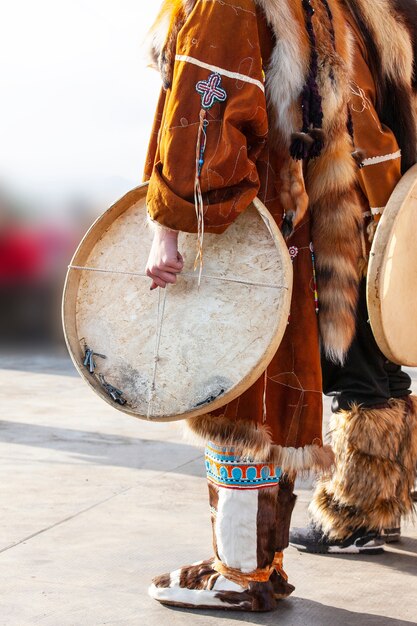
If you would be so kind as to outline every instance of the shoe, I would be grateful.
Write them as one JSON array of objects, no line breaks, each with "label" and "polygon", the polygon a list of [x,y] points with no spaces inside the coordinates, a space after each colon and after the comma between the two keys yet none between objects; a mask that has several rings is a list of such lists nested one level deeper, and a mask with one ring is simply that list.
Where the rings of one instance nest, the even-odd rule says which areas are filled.
[{"label": "shoe", "polygon": [[400,521],[399,519],[398,525],[388,528],[384,528],[381,533],[381,535],[386,544],[396,543],[400,541],[401,539],[401,530]]},{"label": "shoe", "polygon": [[318,554],[378,554],[383,552],[384,541],[378,533],[364,529],[360,529],[352,534],[344,540],[332,540],[327,537],[321,529],[313,525],[310,525],[306,528],[295,528],[290,531],[290,545],[301,551]]},{"label": "shoe", "polygon": [[295,588],[287,582],[282,566],[283,554],[276,550],[277,536],[277,505],[281,470],[270,463],[253,463],[234,455],[233,449],[209,444],[206,453],[206,464],[213,535],[214,557],[154,578],[148,594],[162,604],[187,608],[236,610],[254,612],[270,611],[276,608],[277,600],[287,597]]}]

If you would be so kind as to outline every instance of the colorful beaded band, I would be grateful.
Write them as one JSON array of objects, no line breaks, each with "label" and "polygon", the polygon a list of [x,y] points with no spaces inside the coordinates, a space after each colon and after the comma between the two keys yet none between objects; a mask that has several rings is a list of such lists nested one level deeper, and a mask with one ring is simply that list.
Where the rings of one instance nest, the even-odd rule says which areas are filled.
[{"label": "colorful beaded band", "polygon": [[232,448],[221,447],[209,442],[206,448],[205,458],[207,475],[208,480],[222,487],[238,489],[256,489],[273,486],[279,483],[282,473],[281,468],[272,463],[254,463],[249,460],[240,458],[235,456]]}]

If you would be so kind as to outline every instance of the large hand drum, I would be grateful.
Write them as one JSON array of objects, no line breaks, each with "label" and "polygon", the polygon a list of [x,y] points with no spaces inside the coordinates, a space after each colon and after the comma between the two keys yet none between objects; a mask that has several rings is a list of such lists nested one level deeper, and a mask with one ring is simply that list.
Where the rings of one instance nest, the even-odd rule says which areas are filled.
[{"label": "large hand drum", "polygon": [[378,225],[372,247],[368,272],[367,295],[370,321],[373,332],[380,349],[388,359],[400,365],[417,366],[417,165],[414,165],[402,178],[393,193]]},{"label": "large hand drum", "polygon": [[200,287],[193,268],[196,251],[196,235],[180,233],[179,248],[184,258],[185,266],[175,285],[150,292],[150,280],[144,273],[153,233],[146,220],[146,184],[128,193],[100,217],[85,235],[70,265],[64,290],[63,311],[64,330],[69,351],[79,373],[102,398],[121,410],[138,418],[165,421],[192,417],[220,407],[244,392],[265,370],[278,348],[287,324],[290,307],[292,283],[292,266],[286,245],[272,217],[260,201],[256,200],[222,235],[204,234],[204,264]]}]

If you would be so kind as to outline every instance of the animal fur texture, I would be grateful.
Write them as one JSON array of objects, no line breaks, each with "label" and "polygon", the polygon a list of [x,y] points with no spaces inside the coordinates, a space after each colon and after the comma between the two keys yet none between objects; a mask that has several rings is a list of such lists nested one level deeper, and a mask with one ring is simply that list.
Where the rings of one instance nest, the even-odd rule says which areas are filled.
[{"label": "animal fur texture", "polygon": [[[357,154],[347,127],[347,115],[352,75],[352,35],[346,21],[346,11],[351,13],[366,41],[370,68],[374,76],[378,92],[377,111],[382,122],[393,130],[402,151],[402,166],[404,171],[417,161],[417,140],[415,106],[416,91],[417,13],[414,0],[312,0],[318,67],[317,83],[322,97],[324,149],[319,157],[309,160],[305,169],[305,185],[294,168],[282,173],[284,183],[281,196],[287,216],[284,226],[290,235],[292,227],[300,222],[307,208],[306,193],[312,215],[312,237],[314,241],[320,309],[319,322],[323,348],[333,361],[342,363],[355,333],[355,318],[361,269],[363,265],[363,225],[362,208],[357,189]],[[288,149],[292,135],[301,129],[300,97],[310,69],[311,47],[307,32],[301,0],[253,0],[253,9],[263,13],[273,34],[274,46],[266,71],[265,82],[271,145]],[[150,36],[153,64],[159,66],[164,84],[168,88],[172,81],[177,36],[191,11],[196,9],[197,0],[166,0]]]},{"label": "animal fur texture", "polygon": [[331,426],[333,446],[336,457],[336,470],[332,477],[320,479],[309,509],[313,519],[332,539],[344,539],[353,531],[362,527],[373,530],[396,526],[400,517],[413,512],[413,503],[410,495],[414,482],[417,454],[417,398],[413,396],[404,400],[392,400],[387,408],[366,409],[354,406],[351,411],[344,411],[334,414]]},{"label": "animal fur texture", "polygon": [[330,472],[334,463],[334,455],[330,446],[319,446],[314,445],[298,448],[284,447],[272,444],[270,434],[267,428],[258,424],[241,420],[232,420],[223,416],[217,416],[209,414],[186,420],[185,427],[185,438],[195,444],[204,446],[209,438],[222,446],[235,448],[236,455],[245,458],[249,458],[256,462],[271,462],[281,467],[284,473],[291,477],[300,472],[312,470],[325,474]]}]

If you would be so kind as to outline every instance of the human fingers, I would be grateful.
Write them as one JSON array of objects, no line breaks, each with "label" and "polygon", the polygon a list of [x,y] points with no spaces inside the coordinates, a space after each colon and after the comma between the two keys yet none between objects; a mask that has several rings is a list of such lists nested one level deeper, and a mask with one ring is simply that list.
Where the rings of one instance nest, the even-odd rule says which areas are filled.
[{"label": "human fingers", "polygon": [[155,289],[157,285],[158,286],[164,288],[166,285],[166,281],[165,281],[160,277],[155,274],[154,273],[154,268],[152,267],[147,267],[146,270],[146,275],[150,278],[151,278],[153,282],[151,284],[151,290]]},{"label": "human fingers", "polygon": [[159,263],[158,262],[159,269],[164,270],[170,268],[172,271],[179,272],[182,270],[184,263],[182,258],[174,257],[163,256]]},{"label": "human fingers", "polygon": [[177,274],[181,273],[183,266],[178,264],[169,263],[161,262],[156,267],[157,270],[170,273]]},{"label": "human fingers", "polygon": [[163,272],[175,275],[181,272],[182,268],[177,265],[172,265],[168,262],[160,260],[161,261],[156,261],[148,263],[147,269],[151,274]]},{"label": "human fingers", "polygon": [[167,283],[162,279],[156,276],[152,276],[152,281],[151,285],[150,290],[153,290],[157,288],[157,287],[164,288],[165,288]]},{"label": "human fingers", "polygon": [[158,277],[162,280],[167,283],[174,284],[176,281],[176,274],[171,271],[162,270],[160,267],[154,267],[156,268],[152,268],[152,278]]}]

